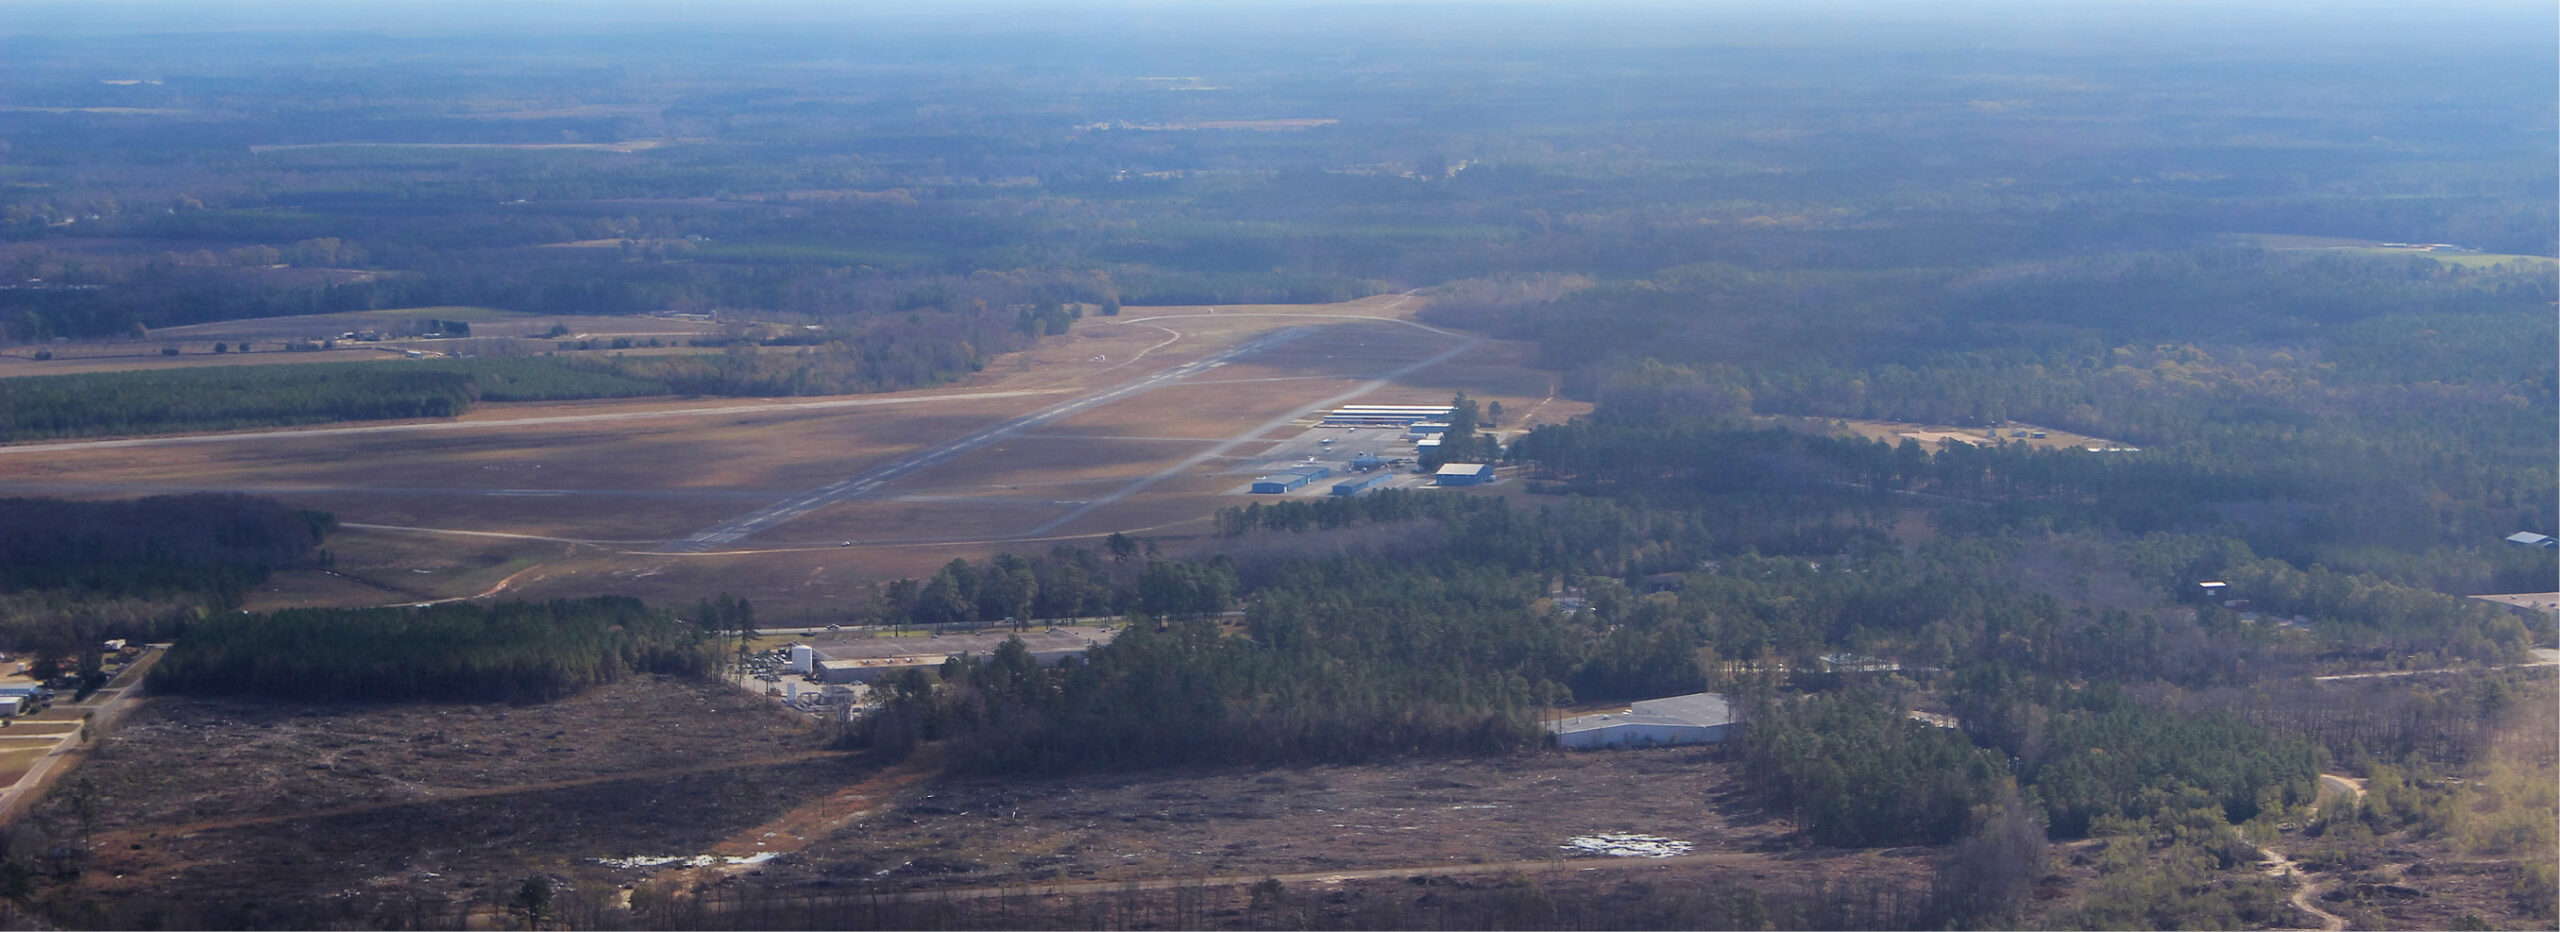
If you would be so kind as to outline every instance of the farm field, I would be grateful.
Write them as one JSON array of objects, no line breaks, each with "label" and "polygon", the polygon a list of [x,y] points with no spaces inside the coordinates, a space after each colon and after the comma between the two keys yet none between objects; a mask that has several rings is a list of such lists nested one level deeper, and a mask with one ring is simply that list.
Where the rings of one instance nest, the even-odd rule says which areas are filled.
[{"label": "farm field", "polygon": [[[1329,404],[1442,402],[1458,390],[1506,406],[1505,429],[1569,416],[1582,406],[1552,402],[1550,374],[1527,367],[1525,348],[1410,323],[1418,297],[1382,296],[1334,305],[1131,308],[1119,318],[1090,318],[1032,350],[999,358],[967,383],[931,390],[813,399],[648,400],[485,405],[455,420],[0,447],[0,494],[105,497],[196,490],[244,491],[332,512],[348,527],[331,540],[335,572],[299,571],[274,578],[251,604],[380,604],[495,594],[547,597],[607,593],[689,598],[718,589],[757,592],[760,607],[814,613],[872,581],[929,570],[955,557],[1125,532],[1175,536],[1200,534],[1253,476],[1320,451],[1309,434],[1314,412]],[[626,327],[684,323],[636,319]]]}]

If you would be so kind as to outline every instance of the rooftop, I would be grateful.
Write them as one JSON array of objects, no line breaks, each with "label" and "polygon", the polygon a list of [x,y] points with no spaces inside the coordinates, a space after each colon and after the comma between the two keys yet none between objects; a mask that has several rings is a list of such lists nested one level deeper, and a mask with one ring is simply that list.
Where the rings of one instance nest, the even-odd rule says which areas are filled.
[{"label": "rooftop", "polygon": [[1554,724],[1551,729],[1559,734],[1627,724],[1651,724],[1708,727],[1730,724],[1736,720],[1729,703],[1720,693],[1697,693],[1636,702],[1626,712],[1597,714],[1566,719]]},{"label": "rooftop", "polygon": [[902,636],[881,636],[865,633],[844,632],[811,637],[808,642],[819,658],[832,661],[905,660],[939,659],[953,654],[990,654],[1009,637],[1019,636],[1033,654],[1083,650],[1095,643],[1108,642],[1114,633],[1104,628],[1079,626],[1060,628],[1037,628],[1017,634],[1008,630],[937,636],[921,633]]},{"label": "rooftop", "polygon": [[2474,595],[2469,598],[2523,608],[2550,611],[2560,611],[2560,592],[2544,592],[2540,593],[2519,593]]}]

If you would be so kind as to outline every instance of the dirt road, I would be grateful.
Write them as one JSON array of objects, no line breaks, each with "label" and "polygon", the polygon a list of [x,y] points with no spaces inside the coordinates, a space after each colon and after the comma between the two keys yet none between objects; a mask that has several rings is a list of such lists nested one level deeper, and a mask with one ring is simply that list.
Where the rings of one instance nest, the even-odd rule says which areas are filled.
[{"label": "dirt road", "polygon": [[2348,924],[2344,918],[2328,912],[2317,905],[2317,897],[2326,885],[2305,876],[2294,861],[2272,848],[2263,847],[2259,850],[2262,858],[2261,865],[2267,876],[2295,881],[2296,887],[2290,898],[2292,905],[2306,913],[2320,919],[2322,932],[2343,932]]},{"label": "dirt road", "polygon": [[[55,740],[53,749],[47,752],[15,783],[0,792],[0,826],[14,822],[56,782],[87,756],[87,742],[83,740],[82,729],[71,729]],[[139,701],[143,678],[164,652],[154,647],[119,674],[115,680],[85,701],[64,708],[85,713],[87,730],[92,736],[104,733]]]}]

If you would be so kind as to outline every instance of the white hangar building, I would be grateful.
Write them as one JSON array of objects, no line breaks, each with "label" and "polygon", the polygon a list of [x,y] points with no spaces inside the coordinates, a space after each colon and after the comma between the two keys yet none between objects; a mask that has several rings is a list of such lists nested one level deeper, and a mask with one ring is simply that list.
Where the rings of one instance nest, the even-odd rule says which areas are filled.
[{"label": "white hangar building", "polygon": [[1581,716],[1550,723],[1549,728],[1562,748],[1580,750],[1721,743],[1739,732],[1741,725],[1725,696],[1713,693],[1699,693],[1635,702],[1626,712]]}]

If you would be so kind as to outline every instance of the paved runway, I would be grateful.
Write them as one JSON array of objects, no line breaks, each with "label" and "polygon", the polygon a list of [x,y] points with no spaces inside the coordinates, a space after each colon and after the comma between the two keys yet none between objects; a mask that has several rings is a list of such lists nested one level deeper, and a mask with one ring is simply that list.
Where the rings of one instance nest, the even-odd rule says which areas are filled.
[{"label": "paved runway", "polygon": [[1089,409],[1188,379],[1243,356],[1298,338],[1304,331],[1284,330],[1267,334],[1230,349],[1122,385],[1080,397],[972,433],[905,458],[873,468],[806,493],[799,494],[669,543],[666,549],[677,552],[703,552],[738,541],[831,504],[867,496],[890,481]]}]

